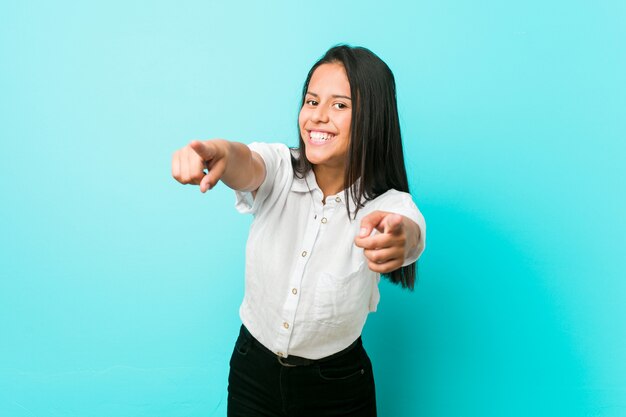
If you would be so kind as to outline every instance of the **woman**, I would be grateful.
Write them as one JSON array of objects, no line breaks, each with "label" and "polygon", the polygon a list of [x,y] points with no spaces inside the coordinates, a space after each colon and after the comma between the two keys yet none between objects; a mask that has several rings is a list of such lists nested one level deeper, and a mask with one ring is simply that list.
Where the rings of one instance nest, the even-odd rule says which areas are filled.
[{"label": "woman", "polygon": [[194,141],[174,154],[172,168],[174,178],[184,184],[198,184],[202,192],[209,190],[220,180],[236,191],[238,211],[254,214],[246,251],[246,287],[240,313],[243,324],[230,362],[228,416],[376,416],[375,388],[371,364],[362,344],[360,335],[368,313],[376,310],[379,298],[378,284],[381,274],[406,288],[413,288],[415,280],[415,262],[425,247],[425,221],[409,195],[397,110],[394,77],[387,65],[368,49],[341,45],[330,49],[311,69],[306,79],[298,122],[300,134],[298,149],[289,149],[286,145],[254,143],[249,146],[223,140]]}]

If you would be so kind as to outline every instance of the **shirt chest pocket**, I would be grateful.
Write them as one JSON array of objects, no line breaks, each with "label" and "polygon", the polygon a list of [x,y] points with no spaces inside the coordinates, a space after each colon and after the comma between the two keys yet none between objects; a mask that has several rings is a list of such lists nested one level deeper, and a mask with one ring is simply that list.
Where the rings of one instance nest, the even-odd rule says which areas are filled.
[{"label": "shirt chest pocket", "polygon": [[321,273],[317,282],[313,307],[313,320],[327,325],[336,326],[360,324],[364,321],[369,311],[369,307],[374,281],[373,273],[370,273],[366,263],[362,262],[356,271],[344,276],[338,276],[328,273]]}]

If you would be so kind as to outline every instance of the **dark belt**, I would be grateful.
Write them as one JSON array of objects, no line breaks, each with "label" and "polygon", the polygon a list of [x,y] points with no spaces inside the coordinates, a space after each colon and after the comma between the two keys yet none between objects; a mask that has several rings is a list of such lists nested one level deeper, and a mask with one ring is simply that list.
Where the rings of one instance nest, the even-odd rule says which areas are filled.
[{"label": "dark belt", "polygon": [[275,358],[276,358],[281,365],[286,367],[309,366],[315,364],[323,363],[347,354],[355,348],[362,345],[361,337],[357,338],[353,343],[346,348],[336,353],[326,357],[315,360],[291,355],[284,357],[276,354],[268,349],[253,336],[243,324],[242,326],[242,330],[245,335],[256,346],[261,350]]}]

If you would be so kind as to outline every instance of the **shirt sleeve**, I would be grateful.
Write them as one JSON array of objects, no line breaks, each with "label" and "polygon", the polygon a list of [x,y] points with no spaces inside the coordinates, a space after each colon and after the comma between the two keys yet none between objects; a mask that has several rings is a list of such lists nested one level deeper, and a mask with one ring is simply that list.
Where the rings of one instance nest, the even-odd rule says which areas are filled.
[{"label": "shirt sleeve", "polygon": [[382,198],[376,209],[393,213],[399,214],[408,218],[416,223],[420,229],[420,238],[417,246],[408,256],[402,266],[406,266],[415,262],[421,255],[425,248],[426,234],[426,225],[424,217],[414,202],[410,194],[392,189],[385,193]]},{"label": "shirt sleeve", "polygon": [[271,144],[255,142],[248,145],[251,151],[258,153],[261,157],[265,166],[265,177],[254,197],[252,192],[246,191],[235,191],[236,200],[235,207],[240,213],[247,214],[257,214],[261,207],[266,205],[284,189],[290,187],[290,184],[293,179],[293,174],[291,166],[291,155],[289,149],[285,144]]}]

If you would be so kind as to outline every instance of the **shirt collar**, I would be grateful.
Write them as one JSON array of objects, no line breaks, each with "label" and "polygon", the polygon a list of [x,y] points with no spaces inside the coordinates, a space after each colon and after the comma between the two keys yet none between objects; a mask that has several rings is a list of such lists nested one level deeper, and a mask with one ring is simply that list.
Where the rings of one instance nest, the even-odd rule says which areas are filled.
[{"label": "shirt collar", "polygon": [[[291,186],[291,190],[295,192],[308,193],[318,192],[321,196],[322,192],[317,184],[313,170],[311,169],[301,178],[294,175],[294,179]],[[337,193],[333,199],[337,205],[346,205],[345,198],[345,189]],[[350,201],[350,212],[354,214],[356,207],[353,201]],[[357,184],[356,192],[358,193],[360,184],[360,178]],[[348,198],[351,198],[350,190],[348,190]],[[336,196],[340,198],[340,202],[335,200]]]},{"label": "shirt collar", "polygon": [[301,179],[294,174],[294,179],[291,188],[292,191],[299,192],[310,192],[316,189],[320,190],[316,182],[314,173],[311,168]]}]

